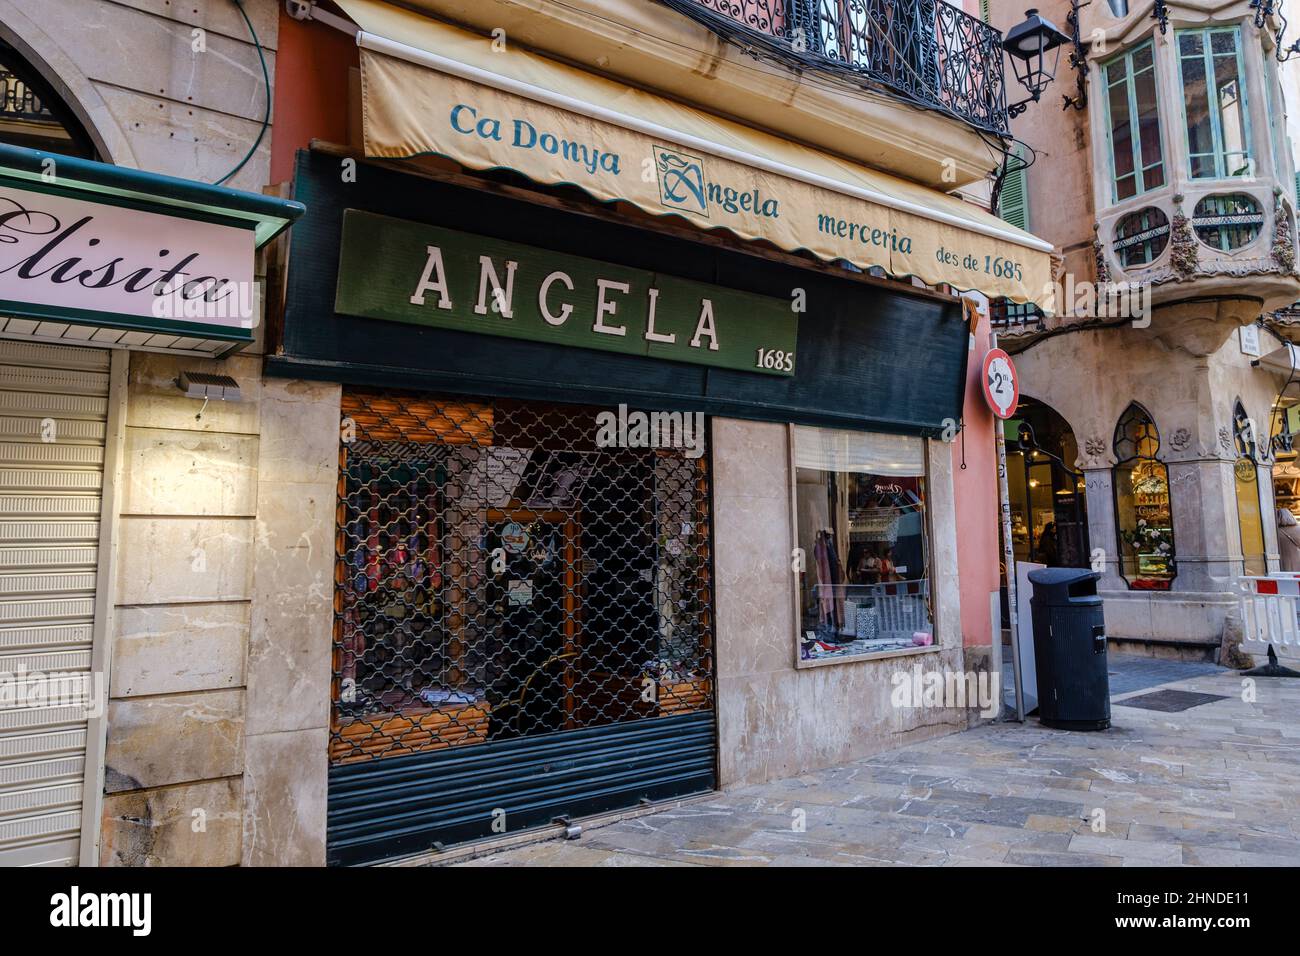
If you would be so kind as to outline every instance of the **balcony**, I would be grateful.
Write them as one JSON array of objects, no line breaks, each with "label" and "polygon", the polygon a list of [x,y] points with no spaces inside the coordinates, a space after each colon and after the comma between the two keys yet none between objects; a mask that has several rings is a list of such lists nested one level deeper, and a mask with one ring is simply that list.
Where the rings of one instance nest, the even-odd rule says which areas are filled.
[{"label": "balcony", "polygon": [[1225,9],[1223,17],[1191,16],[1173,8],[1167,28],[1138,32],[1137,25],[1150,25],[1149,9],[1116,12],[1110,4],[1094,4],[1082,13],[1081,33],[1135,38],[1088,51],[1090,119],[1098,281],[1150,285],[1154,305],[1249,297],[1265,312],[1288,308],[1300,292],[1300,274],[1296,268],[1296,189],[1289,142],[1285,139],[1285,107],[1269,32],[1237,8]]},{"label": "balcony", "polygon": [[665,4],[701,22],[720,35],[800,69],[820,69],[926,109],[939,111],[987,133],[1008,135],[1001,32],[943,0],[661,0]]}]

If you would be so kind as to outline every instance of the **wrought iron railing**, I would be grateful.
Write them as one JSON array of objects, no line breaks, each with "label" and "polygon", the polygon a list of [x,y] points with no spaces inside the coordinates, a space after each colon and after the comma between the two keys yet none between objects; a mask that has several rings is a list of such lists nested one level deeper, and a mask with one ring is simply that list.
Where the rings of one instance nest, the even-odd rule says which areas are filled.
[{"label": "wrought iron railing", "polygon": [[667,5],[748,46],[809,66],[840,72],[890,92],[920,106],[944,112],[982,130],[1004,135],[1009,131],[1000,32],[957,7],[940,0],[663,0]]},{"label": "wrought iron railing", "polygon": [[0,68],[0,118],[15,120],[51,121],[54,117],[43,105],[38,97],[24,81],[7,70]]},{"label": "wrought iron railing", "polygon": [[1044,313],[1037,305],[1016,303],[1006,298],[997,298],[990,301],[990,323],[994,330],[1022,329],[1030,330],[1041,326],[1044,318]]}]

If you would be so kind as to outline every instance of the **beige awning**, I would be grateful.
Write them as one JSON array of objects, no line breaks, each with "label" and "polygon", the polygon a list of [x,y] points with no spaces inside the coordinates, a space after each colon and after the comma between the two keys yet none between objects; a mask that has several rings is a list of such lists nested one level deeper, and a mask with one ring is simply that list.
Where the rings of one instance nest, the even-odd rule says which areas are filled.
[{"label": "beige awning", "polygon": [[365,153],[374,158],[407,158],[436,153],[475,169],[510,168],[544,184],[574,184],[602,201],[627,201],[654,215],[676,215],[706,229],[724,228],[745,239],[763,239],[789,251],[806,249],[825,260],[844,259],[864,269],[878,266],[890,273],[1021,302],[1032,301],[1051,312],[1052,246],[957,198],[519,49],[508,42],[504,45],[377,0],[337,0],[360,28]]}]

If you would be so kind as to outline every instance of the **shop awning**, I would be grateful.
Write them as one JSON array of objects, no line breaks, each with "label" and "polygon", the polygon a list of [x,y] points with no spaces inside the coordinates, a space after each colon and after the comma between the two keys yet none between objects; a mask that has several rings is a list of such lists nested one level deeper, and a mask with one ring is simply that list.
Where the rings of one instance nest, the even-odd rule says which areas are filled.
[{"label": "shop awning", "polygon": [[957,198],[519,49],[512,43],[494,51],[493,41],[377,0],[337,0],[360,28],[364,137],[367,157],[395,159],[441,154],[473,169],[510,168],[544,184],[574,184],[600,200],[630,202],[650,214],[679,216],[705,229],[724,228],[745,239],[764,239],[788,251],[808,250],[824,260],[844,259],[863,269],[878,266],[890,274],[1036,304],[1051,311],[1052,246]]},{"label": "shop awning", "polygon": [[0,144],[0,336],[70,344],[81,343],[218,356],[251,343],[260,308],[255,270],[255,251],[306,212],[301,203],[63,155]]}]

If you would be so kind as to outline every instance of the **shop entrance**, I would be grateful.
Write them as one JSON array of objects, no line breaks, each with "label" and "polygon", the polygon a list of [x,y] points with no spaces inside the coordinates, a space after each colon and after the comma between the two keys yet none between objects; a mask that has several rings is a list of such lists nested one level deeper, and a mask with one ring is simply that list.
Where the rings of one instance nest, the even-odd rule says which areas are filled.
[{"label": "shop entrance", "polygon": [[640,447],[603,447],[597,443],[599,409],[495,400],[472,401],[350,389],[344,392],[337,527],[333,703],[330,743],[329,860],[341,864],[367,862],[544,825],[555,820],[713,789],[715,782],[712,601],[707,459],[671,445],[672,429],[690,418],[661,416],[667,435]]},{"label": "shop entrance", "polygon": [[1083,474],[1074,467],[1079,452],[1073,432],[1063,417],[1044,403],[1025,397],[1021,401],[1015,417],[1006,422],[1008,492],[1010,501],[1013,549],[1017,560],[1057,567],[1088,567],[1091,553],[1087,520],[1086,488]]}]

